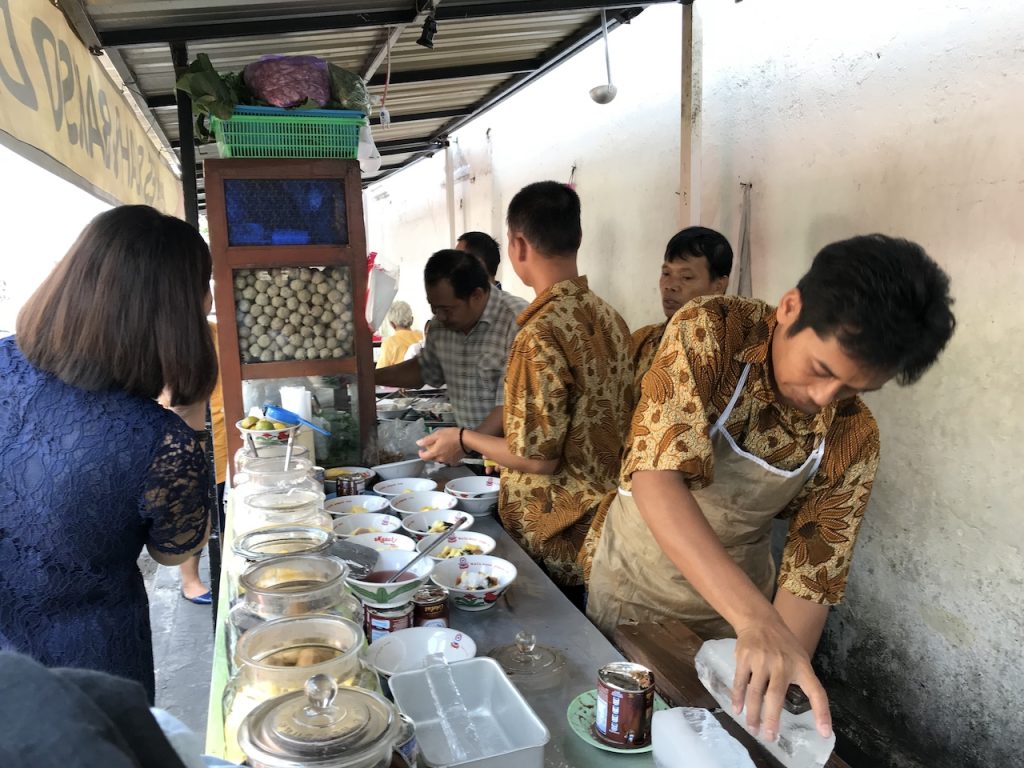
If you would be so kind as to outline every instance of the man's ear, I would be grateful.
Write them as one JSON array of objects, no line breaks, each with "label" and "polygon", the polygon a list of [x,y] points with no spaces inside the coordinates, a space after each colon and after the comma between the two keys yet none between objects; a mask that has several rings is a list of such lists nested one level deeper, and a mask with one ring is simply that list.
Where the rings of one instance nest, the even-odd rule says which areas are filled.
[{"label": "man's ear", "polygon": [[784,327],[792,326],[796,321],[800,314],[802,307],[802,301],[798,288],[792,288],[783,295],[780,300],[778,305],[776,314],[778,323]]},{"label": "man's ear", "polygon": [[713,294],[724,295],[728,287],[730,277],[727,275],[716,278],[711,281],[711,289]]}]

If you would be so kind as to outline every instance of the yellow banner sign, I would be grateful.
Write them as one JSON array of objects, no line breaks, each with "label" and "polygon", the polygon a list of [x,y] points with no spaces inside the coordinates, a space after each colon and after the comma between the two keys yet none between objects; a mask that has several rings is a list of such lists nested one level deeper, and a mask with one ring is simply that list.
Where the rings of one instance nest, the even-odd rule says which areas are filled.
[{"label": "yellow banner sign", "polygon": [[153,142],[127,100],[101,64],[70,29],[62,13],[46,0],[0,0],[0,130],[44,153],[110,197],[123,203],[144,203],[176,216],[181,210],[181,184]]}]

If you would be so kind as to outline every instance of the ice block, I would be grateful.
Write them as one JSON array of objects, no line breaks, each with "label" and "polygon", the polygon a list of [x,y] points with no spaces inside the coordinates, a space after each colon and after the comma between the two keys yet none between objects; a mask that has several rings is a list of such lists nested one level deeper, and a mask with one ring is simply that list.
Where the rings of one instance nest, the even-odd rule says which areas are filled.
[{"label": "ice block", "polygon": [[653,757],[656,768],[755,768],[744,747],[725,731],[712,713],[706,710],[693,708],[674,708],[654,713],[652,721]]},{"label": "ice block", "polygon": [[[827,739],[820,736],[817,730],[813,712],[808,711],[796,716],[784,709],[781,714],[779,735],[776,741],[769,742],[758,736],[758,741],[774,756],[788,768],[822,768],[831,756],[835,743],[834,733]],[[746,708],[738,715],[733,713],[731,701],[731,688],[735,673],[735,639],[705,641],[695,658],[695,664],[699,679],[727,713],[742,726],[746,728]]]}]

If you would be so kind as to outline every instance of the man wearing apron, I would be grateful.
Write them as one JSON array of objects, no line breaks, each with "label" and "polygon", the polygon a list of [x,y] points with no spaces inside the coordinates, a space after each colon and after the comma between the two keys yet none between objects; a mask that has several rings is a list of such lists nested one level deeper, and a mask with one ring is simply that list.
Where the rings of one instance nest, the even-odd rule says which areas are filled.
[{"label": "man wearing apron", "polygon": [[[786,687],[797,682],[809,697],[822,735],[831,732],[827,698],[809,663],[825,623],[828,608],[842,599],[854,544],[880,458],[877,424],[857,394],[877,389],[894,377],[903,384],[915,382],[935,361],[955,329],[947,276],[918,245],[874,234],[832,244],[819,252],[808,274],[773,307],[756,300],[733,297],[703,297],[687,304],[673,317],[643,387],[623,456],[621,487],[611,502],[591,566],[587,614],[606,634],[622,623],[680,620],[705,639],[736,635],[737,673],[732,700],[737,713],[746,702],[748,727],[757,732],[764,714],[764,737],[774,740]],[[781,516],[791,521],[779,576],[770,552],[771,520]]]}]

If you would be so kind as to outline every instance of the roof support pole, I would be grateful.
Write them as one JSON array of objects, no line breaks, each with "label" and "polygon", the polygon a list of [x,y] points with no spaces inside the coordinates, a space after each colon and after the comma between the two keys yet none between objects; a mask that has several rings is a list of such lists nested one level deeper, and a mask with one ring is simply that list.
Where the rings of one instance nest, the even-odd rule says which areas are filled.
[{"label": "roof support pole", "polygon": [[449,142],[445,142],[445,178],[446,206],[448,215],[449,235],[450,247],[454,248],[456,244],[456,221],[455,198],[454,165],[454,159],[452,146]]},{"label": "roof support pole", "polygon": [[701,216],[701,185],[702,131],[702,36],[700,15],[693,2],[683,6],[682,39],[682,60],[680,168],[679,182],[680,198],[679,225],[683,227],[699,224]]},{"label": "roof support pole", "polygon": [[[189,95],[176,89],[178,126],[180,139],[180,150],[185,216],[185,220],[199,229],[199,215],[193,117],[191,99]],[[186,42],[170,44],[176,79],[188,66],[188,51]]]}]

